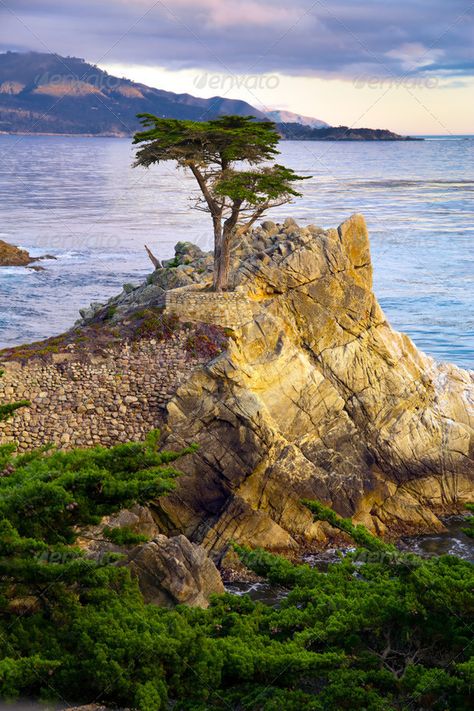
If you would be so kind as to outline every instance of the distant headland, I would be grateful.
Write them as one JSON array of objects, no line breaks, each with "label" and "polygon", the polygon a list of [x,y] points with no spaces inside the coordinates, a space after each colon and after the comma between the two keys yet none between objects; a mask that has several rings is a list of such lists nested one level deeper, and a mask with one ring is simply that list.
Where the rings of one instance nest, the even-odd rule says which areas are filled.
[{"label": "distant headland", "polygon": [[287,140],[340,141],[394,141],[423,140],[399,135],[386,129],[355,128],[344,126],[333,127],[319,119],[304,117],[285,111],[271,111],[265,113],[244,101],[216,96],[208,99],[165,91],[111,75],[98,67],[75,57],[62,57],[55,54],[32,52],[25,53],[7,52],[0,55],[0,133],[14,134],[68,135],[94,137],[129,137],[139,128],[137,113],[150,113],[162,117],[195,120],[208,120],[224,114],[251,115],[260,120],[274,120],[282,138]]}]

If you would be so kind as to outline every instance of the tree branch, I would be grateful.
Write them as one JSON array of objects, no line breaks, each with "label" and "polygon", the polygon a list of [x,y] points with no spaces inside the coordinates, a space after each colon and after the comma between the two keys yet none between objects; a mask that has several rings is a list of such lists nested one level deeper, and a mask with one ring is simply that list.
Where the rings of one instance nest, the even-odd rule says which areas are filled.
[{"label": "tree branch", "polygon": [[213,215],[218,214],[218,205],[211,193],[204,177],[195,164],[190,162],[188,165],[190,169],[197,181],[206,202],[209,208],[209,210]]}]

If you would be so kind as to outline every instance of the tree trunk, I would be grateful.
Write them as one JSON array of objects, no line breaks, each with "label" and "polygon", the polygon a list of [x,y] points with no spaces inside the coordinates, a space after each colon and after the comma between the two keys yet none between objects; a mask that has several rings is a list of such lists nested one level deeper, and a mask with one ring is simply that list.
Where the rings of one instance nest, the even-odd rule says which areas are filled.
[{"label": "tree trunk", "polygon": [[[216,242],[214,260],[214,278],[213,287],[215,291],[226,291],[228,287],[230,268],[231,245],[233,240],[241,206],[242,200],[238,199],[233,202],[231,214],[224,222],[223,229],[219,229],[220,237]],[[215,221],[214,225],[216,229]]]},{"label": "tree trunk", "polygon": [[155,269],[159,269],[163,268],[161,263],[155,256],[151,251],[145,243],[145,249],[147,253],[155,268]]},{"label": "tree trunk", "polygon": [[215,252],[214,265],[214,280],[213,285],[214,291],[226,291],[228,287],[230,268],[230,249],[231,245],[232,231],[225,228],[224,229],[221,236],[219,247]]}]

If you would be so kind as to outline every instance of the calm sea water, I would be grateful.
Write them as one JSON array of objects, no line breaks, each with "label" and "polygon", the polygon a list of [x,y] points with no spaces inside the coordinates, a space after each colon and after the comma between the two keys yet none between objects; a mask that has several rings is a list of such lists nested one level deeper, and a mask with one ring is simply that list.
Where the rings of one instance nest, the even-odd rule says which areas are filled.
[{"label": "calm sea water", "polygon": [[[129,140],[121,139],[2,135],[0,139],[0,238],[29,249],[32,254],[52,253],[59,259],[43,263],[47,271],[39,272],[18,268],[0,268],[0,346],[22,343],[59,333],[74,322],[80,309],[92,300],[103,301],[118,291],[125,282],[138,282],[152,269],[142,245],[148,244],[160,258],[171,257],[177,240],[192,240],[204,248],[211,248],[208,216],[192,210],[193,179],[167,165],[151,169],[132,169],[133,154]],[[274,220],[292,215],[303,224],[312,222],[325,227],[335,226],[354,212],[364,213],[369,226],[375,274],[375,290],[392,325],[410,335],[419,348],[439,359],[451,361],[465,367],[474,367],[473,303],[474,299],[474,137],[448,138],[439,137],[416,143],[344,143],[282,142],[281,162],[312,178],[301,185],[305,196],[271,216]]]}]

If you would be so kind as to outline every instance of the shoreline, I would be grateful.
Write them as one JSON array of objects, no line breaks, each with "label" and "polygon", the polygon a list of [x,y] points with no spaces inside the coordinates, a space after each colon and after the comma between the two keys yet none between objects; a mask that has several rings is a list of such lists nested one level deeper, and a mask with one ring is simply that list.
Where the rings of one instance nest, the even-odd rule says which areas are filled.
[{"label": "shoreline", "polygon": [[[402,136],[399,138],[311,138],[307,137],[297,138],[287,138],[283,137],[279,140],[286,142],[294,142],[298,143],[302,142],[347,143],[400,143],[423,142],[426,138],[419,136]],[[133,137],[133,133],[128,134],[114,133],[73,133],[51,132],[6,131],[0,131],[0,136],[4,135],[15,136],[65,137],[72,138],[76,137],[81,138],[125,138],[129,139]]]},{"label": "shoreline", "polygon": [[13,136],[29,136],[52,137],[58,136],[63,137],[99,138],[131,138],[134,134],[119,134],[105,133],[101,134],[85,133],[38,132],[18,131],[13,132],[11,131],[0,131],[0,136],[4,135]]}]

